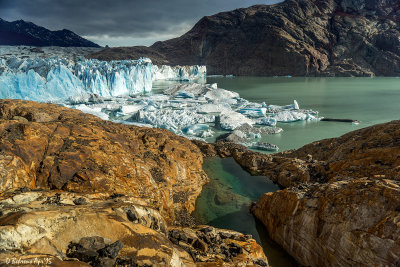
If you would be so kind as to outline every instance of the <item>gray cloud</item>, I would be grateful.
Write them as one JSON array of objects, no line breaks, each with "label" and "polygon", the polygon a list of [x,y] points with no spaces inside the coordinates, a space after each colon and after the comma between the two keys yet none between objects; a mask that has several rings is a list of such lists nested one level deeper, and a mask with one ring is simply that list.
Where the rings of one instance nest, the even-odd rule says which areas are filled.
[{"label": "gray cloud", "polygon": [[0,17],[7,20],[23,19],[53,30],[67,28],[102,45],[109,44],[113,46],[136,45],[149,45],[158,40],[163,40],[181,35],[192,27],[201,17],[219,12],[257,4],[273,4],[280,0],[201,0],[197,1],[181,0],[95,0],[0,0]]}]

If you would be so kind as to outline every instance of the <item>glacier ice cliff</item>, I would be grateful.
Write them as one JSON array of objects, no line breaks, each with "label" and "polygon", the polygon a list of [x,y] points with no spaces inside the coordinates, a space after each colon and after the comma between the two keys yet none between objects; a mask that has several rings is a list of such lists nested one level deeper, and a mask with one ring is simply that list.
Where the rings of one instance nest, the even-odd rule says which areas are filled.
[{"label": "glacier ice cliff", "polygon": [[50,102],[62,101],[72,97],[94,94],[103,97],[112,97],[151,92],[153,80],[175,80],[180,81],[204,79],[206,72],[205,66],[156,66],[148,59],[113,61],[102,61],[80,57],[74,59],[55,57],[41,57],[7,56],[2,55],[0,59],[0,98],[8,98]]},{"label": "glacier ice cliff", "polygon": [[165,65],[160,66],[154,65],[152,69],[153,75],[153,80],[167,80],[190,81],[194,81],[205,80],[207,71],[205,66],[193,65],[195,66],[173,66],[173,67]]}]

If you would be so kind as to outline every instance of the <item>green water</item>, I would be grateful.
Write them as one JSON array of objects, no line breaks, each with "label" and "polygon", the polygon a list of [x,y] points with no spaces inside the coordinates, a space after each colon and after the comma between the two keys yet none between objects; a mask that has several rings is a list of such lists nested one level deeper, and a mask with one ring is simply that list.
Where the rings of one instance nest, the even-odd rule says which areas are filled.
[{"label": "green water", "polygon": [[[285,129],[281,134],[262,136],[263,141],[269,142],[279,146],[281,151],[298,148],[308,143],[325,138],[337,137],[351,131],[371,125],[400,119],[400,79],[396,78],[277,78],[255,77],[237,77],[233,78],[208,78],[206,83],[218,83],[218,87],[238,92],[241,97],[253,102],[264,102],[268,104],[283,105],[290,104],[295,98],[303,109],[312,109],[320,112],[320,116],[338,119],[352,119],[362,121],[358,126],[350,123],[330,122],[312,122],[278,123],[278,127]],[[278,190],[278,187],[264,177],[251,176],[246,172],[232,159],[211,158],[206,160],[203,166],[210,178],[211,182],[205,186],[196,204],[196,209],[193,215],[202,223],[250,234],[262,245],[271,265],[275,266],[295,266],[295,262],[275,243],[270,239],[264,226],[251,215],[248,208],[250,203],[257,200],[264,193]]]},{"label": "green water", "polygon": [[218,87],[238,92],[241,97],[253,102],[265,102],[269,104],[282,105],[291,104],[293,100],[297,100],[301,108],[319,111],[320,116],[331,118],[346,118],[362,121],[358,126],[350,123],[330,122],[312,122],[278,123],[278,127],[285,129],[281,134],[264,136],[262,140],[277,145],[281,151],[297,148],[314,141],[326,138],[337,137],[354,130],[376,124],[400,119],[400,78],[299,78],[239,77],[233,78],[208,78],[206,83],[218,83]]},{"label": "green water", "polygon": [[252,235],[257,242],[262,245],[270,263],[273,266],[295,266],[295,261],[273,241],[269,238],[265,228],[261,223],[253,217],[249,210],[249,206],[252,201],[256,201],[263,193],[279,190],[278,186],[274,184],[269,180],[261,176],[252,176],[240,167],[233,158],[207,158],[204,163],[203,168],[210,178],[210,183],[204,186],[200,197],[197,199],[195,212],[192,214],[200,224],[206,224],[225,229],[229,229]]}]

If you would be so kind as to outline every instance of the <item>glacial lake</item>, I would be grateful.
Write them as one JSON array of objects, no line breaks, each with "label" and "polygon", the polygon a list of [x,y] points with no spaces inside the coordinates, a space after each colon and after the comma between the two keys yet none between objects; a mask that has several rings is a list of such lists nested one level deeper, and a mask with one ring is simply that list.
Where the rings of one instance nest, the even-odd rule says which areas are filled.
[{"label": "glacial lake", "polygon": [[340,136],[348,132],[376,124],[400,119],[400,78],[321,78],[279,77],[275,78],[265,77],[234,77],[232,78],[207,78],[207,83],[217,83],[219,87],[239,93],[241,97],[253,102],[263,102],[276,105],[285,105],[297,100],[301,108],[319,111],[319,115],[327,118],[360,120],[360,124],[356,125],[351,123],[314,121],[287,123],[278,123],[278,127],[283,128],[284,132],[274,135],[263,136],[263,141],[277,145],[282,151],[299,148],[311,142],[322,139]]},{"label": "glacial lake", "polygon": [[[218,83],[219,87],[237,92],[245,99],[255,102],[264,102],[268,104],[283,105],[290,104],[294,99],[298,101],[301,108],[319,111],[320,116],[338,119],[352,119],[361,121],[359,125],[337,122],[319,122],[313,121],[307,122],[281,123],[277,125],[285,130],[280,134],[264,136],[262,140],[279,146],[281,151],[299,148],[307,143],[326,138],[337,137],[351,131],[372,125],[393,120],[400,119],[400,78],[285,78],[247,77],[219,78],[207,78],[207,83]],[[246,172],[232,159],[209,158],[205,159],[204,168],[210,178],[210,183],[204,186],[202,193],[196,203],[196,209],[193,215],[200,223],[238,231],[252,235],[262,245],[271,265],[275,267],[280,266],[296,266],[294,260],[273,241],[269,238],[265,227],[251,215],[248,208],[250,203],[257,200],[264,193],[278,190],[278,187],[264,177],[252,176]]]}]

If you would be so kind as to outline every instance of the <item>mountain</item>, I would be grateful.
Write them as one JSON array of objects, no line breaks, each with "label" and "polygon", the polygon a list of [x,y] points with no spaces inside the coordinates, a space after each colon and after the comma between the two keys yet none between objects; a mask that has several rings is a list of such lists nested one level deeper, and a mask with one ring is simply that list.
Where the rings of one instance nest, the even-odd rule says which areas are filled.
[{"label": "mountain", "polygon": [[[209,74],[257,75],[271,76],[278,75],[313,76],[400,76],[400,5],[398,0],[288,0],[274,5],[257,5],[204,17],[188,32],[180,37],[154,44],[146,50],[141,47],[142,55],[150,57],[157,54],[157,59],[165,59],[170,64],[190,65],[203,64],[207,66]],[[92,57],[109,59],[122,56],[116,49],[107,49],[92,55]],[[138,47],[125,48],[125,53],[137,54]]]},{"label": "mountain", "polygon": [[10,22],[4,20],[0,18],[0,45],[18,45],[41,46],[50,46],[73,47],[100,47],[100,46],[79,36],[71,31],[65,29],[57,31],[51,31],[43,27],[38,26],[33,23],[21,20]]}]

